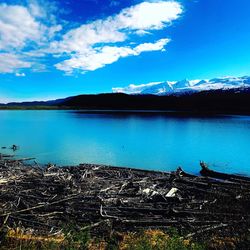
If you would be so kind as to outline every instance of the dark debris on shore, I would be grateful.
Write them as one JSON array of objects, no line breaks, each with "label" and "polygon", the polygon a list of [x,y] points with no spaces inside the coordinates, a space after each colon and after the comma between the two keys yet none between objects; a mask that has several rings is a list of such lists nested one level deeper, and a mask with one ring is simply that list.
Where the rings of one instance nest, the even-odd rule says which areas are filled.
[{"label": "dark debris on shore", "polygon": [[198,176],[187,174],[180,167],[174,172],[160,172],[91,164],[82,164],[78,166],[62,167],[51,165],[41,167],[37,164],[28,165],[24,163],[26,159],[17,160],[10,156],[1,154],[0,163],[0,219],[1,231],[5,227],[21,226],[25,228],[32,229],[34,233],[48,235],[55,235],[61,232],[64,225],[72,223],[81,229],[85,228],[90,230],[93,235],[103,237],[113,232],[120,232],[135,231],[147,229],[166,229],[174,226],[185,238],[193,238],[206,239],[215,235],[223,237],[236,237],[240,239],[249,234],[250,226],[250,178],[216,173],[210,170],[202,163],[202,169],[201,173],[205,176]]}]

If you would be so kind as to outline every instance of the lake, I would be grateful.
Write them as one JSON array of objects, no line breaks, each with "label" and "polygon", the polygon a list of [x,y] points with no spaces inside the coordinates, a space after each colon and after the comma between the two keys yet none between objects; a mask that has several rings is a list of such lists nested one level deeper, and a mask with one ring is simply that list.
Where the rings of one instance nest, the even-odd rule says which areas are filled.
[{"label": "lake", "polygon": [[[177,115],[173,113],[161,113],[155,112],[151,113],[141,112],[134,113],[124,112],[96,112],[92,113],[76,111],[67,111],[58,110],[54,111],[0,111],[0,147],[9,147],[13,144],[19,145],[21,149],[15,152],[17,157],[35,157],[39,163],[45,164],[50,162],[59,165],[73,165],[81,163],[94,163],[169,171],[181,166],[187,171],[193,173],[198,173],[200,160],[206,161],[214,169],[220,171],[234,173],[249,174],[250,166],[250,116],[234,116],[192,117]],[[0,149],[1,153],[11,153],[10,149]]]}]

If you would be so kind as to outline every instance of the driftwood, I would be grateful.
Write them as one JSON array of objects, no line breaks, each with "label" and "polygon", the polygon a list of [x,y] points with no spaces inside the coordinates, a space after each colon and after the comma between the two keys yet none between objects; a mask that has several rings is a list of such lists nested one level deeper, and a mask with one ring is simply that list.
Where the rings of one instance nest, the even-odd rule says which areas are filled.
[{"label": "driftwood", "polygon": [[239,175],[229,174],[217,172],[210,169],[209,168],[206,163],[202,162],[200,162],[201,169],[200,173],[204,176],[206,176],[220,179],[233,181],[240,182],[246,182],[250,184],[250,177],[243,176]]},{"label": "driftwood", "polygon": [[115,231],[132,231],[151,228],[159,228],[166,229],[170,227],[174,227],[183,232],[188,232],[187,237],[207,238],[212,234],[227,236],[242,235],[250,229],[250,181],[248,177],[244,177],[219,173],[203,168],[201,173],[206,176],[197,176],[186,173],[180,168],[173,172],[162,172],[89,164],[83,164],[73,167],[57,167],[51,164],[41,167],[36,162],[34,166],[23,163],[25,159],[16,160],[11,156],[2,155],[0,159],[0,231],[5,226],[21,225],[26,228],[31,228],[40,234],[50,232],[55,229],[59,230],[67,225],[73,223],[82,229],[87,229],[97,235],[105,235],[107,227]]}]

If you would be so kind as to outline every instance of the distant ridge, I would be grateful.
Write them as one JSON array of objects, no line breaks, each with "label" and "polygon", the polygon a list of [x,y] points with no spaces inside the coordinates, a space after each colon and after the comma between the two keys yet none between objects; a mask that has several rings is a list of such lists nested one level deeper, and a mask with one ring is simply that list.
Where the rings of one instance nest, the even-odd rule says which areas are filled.
[{"label": "distant ridge", "polygon": [[241,114],[250,114],[250,87],[240,87],[238,88],[203,91],[191,93],[187,93],[180,95],[173,94],[171,95],[157,95],[145,94],[131,95],[120,93],[114,93],[90,95],[81,95],[69,97],[67,98],[44,102],[30,102],[2,104],[0,107],[2,109],[13,109],[17,108],[32,109],[42,109],[45,107],[52,109],[73,109],[96,110],[152,110],[169,111],[206,113],[208,112],[226,114],[232,113]]},{"label": "distant ridge", "polygon": [[73,97],[66,97],[68,98],[63,98],[54,100],[42,101],[34,101],[18,102],[12,102],[5,104],[0,104],[2,106],[45,106],[43,105],[48,106],[54,106],[59,105],[72,98]]}]

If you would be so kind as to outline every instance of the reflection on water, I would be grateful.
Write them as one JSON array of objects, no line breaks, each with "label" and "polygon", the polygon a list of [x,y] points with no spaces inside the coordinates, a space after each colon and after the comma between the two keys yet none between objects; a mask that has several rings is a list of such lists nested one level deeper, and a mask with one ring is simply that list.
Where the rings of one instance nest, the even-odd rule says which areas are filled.
[{"label": "reflection on water", "polygon": [[[148,113],[142,112],[133,113],[127,112],[105,112],[97,111],[93,112],[67,111],[0,111],[0,146],[21,145],[21,149],[16,152],[20,157],[33,156],[41,163],[53,162],[62,165],[69,165],[87,162],[161,170],[172,170],[181,165],[187,171],[197,173],[199,169],[199,160],[203,160],[209,163],[217,170],[229,172],[248,173],[250,169],[250,116],[215,116],[211,117],[193,116],[185,116],[181,114],[157,112]],[[7,148],[0,151],[8,152]]]}]

